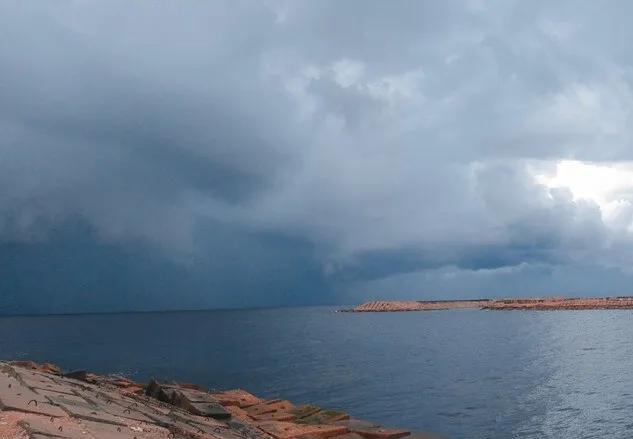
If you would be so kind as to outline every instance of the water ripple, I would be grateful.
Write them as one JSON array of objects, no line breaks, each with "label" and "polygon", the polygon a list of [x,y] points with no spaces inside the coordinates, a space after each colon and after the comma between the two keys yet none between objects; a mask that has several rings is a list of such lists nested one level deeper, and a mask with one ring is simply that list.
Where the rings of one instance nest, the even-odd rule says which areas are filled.
[{"label": "water ripple", "polygon": [[334,314],[331,308],[292,309],[82,316],[0,318],[0,358],[28,358],[57,363],[66,368],[85,368],[101,374],[122,373],[142,381],[154,376],[201,383],[214,388],[243,387],[265,397],[282,396],[298,403],[309,402],[349,411],[353,416],[391,425],[438,432],[457,439],[546,439],[631,438],[633,429],[630,414],[633,410],[633,311],[539,312],[480,312],[473,310],[422,313]]}]

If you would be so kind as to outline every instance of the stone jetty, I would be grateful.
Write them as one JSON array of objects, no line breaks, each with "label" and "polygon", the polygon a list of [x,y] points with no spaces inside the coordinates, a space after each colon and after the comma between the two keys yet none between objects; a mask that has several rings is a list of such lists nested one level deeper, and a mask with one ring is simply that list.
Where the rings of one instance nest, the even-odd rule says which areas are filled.
[{"label": "stone jetty", "polygon": [[364,303],[350,310],[352,312],[386,312],[409,311],[418,311],[443,310],[465,308],[481,308],[491,301],[487,299],[479,299],[477,300],[434,301],[372,301]]},{"label": "stone jetty", "polygon": [[516,299],[494,300],[485,305],[482,309],[489,310],[533,310],[540,311],[567,310],[629,309],[633,309],[633,297],[629,296],[624,296],[620,297],[594,298],[557,298],[534,300]]},{"label": "stone jetty", "polygon": [[311,405],[297,405],[283,399],[262,399],[243,390],[210,391],[199,385],[151,380],[146,384],[140,384],[119,376],[99,376],[82,371],[63,373],[54,365],[20,361],[0,362],[0,439],[143,439],[166,438],[185,439],[401,439],[442,439],[436,435],[412,432],[405,429],[384,427],[375,423],[351,418],[347,413],[337,410],[330,410]]},{"label": "stone jetty", "polygon": [[633,309],[633,296],[604,297],[600,298],[567,298],[563,296],[554,296],[550,297],[538,297],[495,299],[483,299],[444,301],[375,301],[367,302],[344,312],[389,312],[447,310],[465,308],[476,308],[486,310],[528,310],[539,311],[564,310],[624,309]]}]

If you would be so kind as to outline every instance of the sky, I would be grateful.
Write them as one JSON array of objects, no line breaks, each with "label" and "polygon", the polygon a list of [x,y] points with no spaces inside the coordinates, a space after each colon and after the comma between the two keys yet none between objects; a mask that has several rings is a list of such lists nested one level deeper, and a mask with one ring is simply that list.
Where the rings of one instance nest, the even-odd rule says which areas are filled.
[{"label": "sky", "polygon": [[0,1],[0,308],[6,313],[350,304],[372,299],[433,299],[557,294],[588,295],[631,294],[633,251],[633,52],[632,3],[622,0],[604,2],[489,0],[416,1],[302,0],[153,2],[108,0],[20,1]]}]

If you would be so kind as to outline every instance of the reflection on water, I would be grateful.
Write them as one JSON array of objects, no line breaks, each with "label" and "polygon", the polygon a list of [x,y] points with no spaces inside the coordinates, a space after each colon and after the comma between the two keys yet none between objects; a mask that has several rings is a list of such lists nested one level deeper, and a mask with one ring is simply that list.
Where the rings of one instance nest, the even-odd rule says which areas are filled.
[{"label": "reflection on water", "polygon": [[630,311],[589,311],[540,314],[542,327],[548,330],[539,359],[541,367],[549,366],[551,370],[546,379],[529,397],[535,399],[533,406],[541,405],[541,412],[523,420],[514,431],[516,437],[577,437],[582,438],[597,437],[630,438],[633,425],[630,414],[632,406],[631,389],[633,382],[633,372],[630,366],[633,352],[631,347],[633,315]]},{"label": "reflection on water", "polygon": [[473,310],[416,313],[334,314],[330,308],[288,309],[116,315],[0,318],[0,357],[53,361],[67,368],[85,368],[101,373],[125,373],[140,381],[154,376],[198,382],[215,388],[242,387],[266,397],[282,396],[296,402],[310,402],[349,411],[352,415],[390,425],[440,432],[454,438],[485,439],[532,438],[628,438],[633,436],[633,311],[488,312]]}]

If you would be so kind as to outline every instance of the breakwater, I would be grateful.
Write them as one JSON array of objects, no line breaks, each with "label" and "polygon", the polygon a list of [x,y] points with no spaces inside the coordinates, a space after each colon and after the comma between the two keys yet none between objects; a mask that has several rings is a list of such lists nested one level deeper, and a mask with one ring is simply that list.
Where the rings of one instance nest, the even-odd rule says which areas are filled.
[{"label": "breakwater", "polygon": [[520,299],[516,299],[494,300],[485,305],[482,309],[489,310],[534,310],[538,311],[573,310],[623,309],[633,309],[633,297],[629,296],[622,296],[620,297],[592,298],[574,298],[530,300]]},{"label": "breakwater", "polygon": [[477,300],[433,301],[372,301],[364,303],[349,311],[356,312],[385,312],[408,311],[443,310],[465,308],[481,308],[487,305],[491,301],[487,299],[475,299]]},{"label": "breakwater", "polygon": [[539,297],[495,299],[449,300],[423,301],[372,301],[364,303],[345,312],[396,312],[446,310],[468,308],[475,308],[485,310],[529,310],[538,311],[571,310],[618,309],[633,309],[633,296],[629,296],[582,298],[569,298],[562,296],[554,296],[550,297]]},{"label": "breakwater", "polygon": [[136,383],[124,377],[94,375],[81,370],[62,374],[58,366],[23,361],[15,362],[0,362],[0,439],[152,439],[156,438],[199,439],[442,439],[434,434],[412,432],[403,428],[385,427],[372,422],[355,419],[343,411],[326,409],[308,404],[298,405],[284,399],[262,399],[244,390],[211,390],[199,385],[151,379],[147,384]]}]

